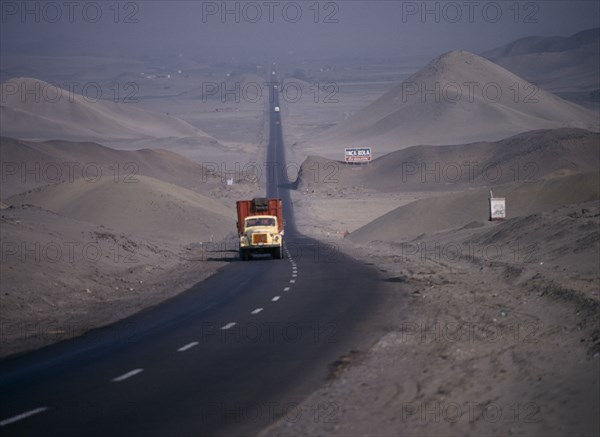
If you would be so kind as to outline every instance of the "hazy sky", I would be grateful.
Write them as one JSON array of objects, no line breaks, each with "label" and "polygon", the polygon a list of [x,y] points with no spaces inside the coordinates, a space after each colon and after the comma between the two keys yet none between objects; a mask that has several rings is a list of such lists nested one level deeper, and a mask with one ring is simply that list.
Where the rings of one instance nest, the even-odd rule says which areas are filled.
[{"label": "hazy sky", "polygon": [[125,53],[132,56],[181,51],[189,51],[224,54],[255,53],[292,55],[302,57],[326,57],[351,55],[431,58],[447,50],[464,49],[478,53],[521,37],[533,35],[570,35],[584,29],[600,26],[600,1],[417,1],[238,1],[133,1],[129,2],[99,1],[9,1],[1,0],[1,49],[4,54],[26,51],[65,54]]}]

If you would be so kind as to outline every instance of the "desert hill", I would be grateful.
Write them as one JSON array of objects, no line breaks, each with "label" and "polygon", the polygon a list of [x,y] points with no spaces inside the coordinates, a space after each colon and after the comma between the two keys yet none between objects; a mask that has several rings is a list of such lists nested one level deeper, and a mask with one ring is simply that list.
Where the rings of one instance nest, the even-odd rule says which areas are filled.
[{"label": "desert hill", "polygon": [[116,183],[109,178],[104,178],[92,184],[84,179],[41,187],[9,198],[6,202],[14,205],[31,204],[76,220],[102,225],[109,228],[143,237],[172,242],[209,241],[222,238],[234,229],[234,212],[217,201],[187,189],[148,176],[136,176],[136,181],[131,183]]},{"label": "desert hill", "polygon": [[[378,158],[368,165],[354,166],[316,156],[310,156],[302,164],[297,183],[298,189],[305,191],[322,191],[358,188],[385,192],[404,191],[427,191],[468,189],[484,186],[491,186],[515,182],[535,181],[546,176],[596,171],[600,166],[600,134],[580,129],[564,129],[532,131],[520,134],[495,142],[480,142],[468,144],[447,146],[415,146],[393,152]],[[317,175],[315,168],[320,170]]]},{"label": "desert hill", "polygon": [[506,45],[484,52],[482,56],[547,90],[554,92],[577,91],[597,92],[600,88],[600,28],[582,31],[568,37],[540,37],[533,36],[520,39]]},{"label": "desert hill", "polygon": [[527,55],[534,53],[557,53],[571,51],[579,51],[583,48],[592,48],[600,43],[600,28],[595,28],[582,31],[568,37],[554,36],[532,36],[519,39],[503,46],[492,49],[483,53],[485,57],[493,60],[511,56]]},{"label": "desert hill", "polygon": [[479,141],[496,141],[511,135],[533,130],[573,127],[596,131],[600,130],[597,116],[591,111],[538,88],[502,67],[481,57],[465,51],[453,51],[440,56],[396,87],[348,119],[301,144],[306,153],[328,151],[325,156],[339,156],[344,147],[363,146],[373,146],[374,153],[381,154],[419,144],[439,145],[444,144],[458,144]]},{"label": "desert hill", "polygon": [[[397,208],[351,233],[349,239],[358,242],[367,242],[376,240],[395,241],[409,240],[421,234],[435,232],[468,226],[473,223],[485,223],[488,218],[488,203],[489,191],[483,187],[475,190],[419,200]],[[596,171],[537,180],[536,182],[526,182],[497,187],[493,191],[495,197],[506,197],[507,219],[556,209],[566,205],[600,200],[600,174]]]},{"label": "desert hill", "polygon": [[102,179],[110,179],[115,182],[126,182],[134,180],[139,175],[148,176],[200,192],[205,193],[223,182],[217,176],[209,175],[202,166],[173,152],[160,149],[145,149],[133,151],[116,150],[93,142],[73,142],[58,140],[40,142],[26,141],[0,136],[0,163],[2,182],[0,189],[0,199],[5,199],[10,196],[39,186],[86,177],[93,180],[99,173]]},{"label": "desert hill", "polygon": [[116,103],[106,100],[100,100],[89,90],[90,96],[85,96],[59,88],[51,84],[31,78],[16,78],[3,83],[1,89],[1,96],[2,103],[0,115],[3,136],[28,139],[60,139],[82,141],[130,140],[168,138],[193,138],[202,143],[217,145],[217,140],[186,122],[169,116],[145,111],[135,107],[135,103]]}]

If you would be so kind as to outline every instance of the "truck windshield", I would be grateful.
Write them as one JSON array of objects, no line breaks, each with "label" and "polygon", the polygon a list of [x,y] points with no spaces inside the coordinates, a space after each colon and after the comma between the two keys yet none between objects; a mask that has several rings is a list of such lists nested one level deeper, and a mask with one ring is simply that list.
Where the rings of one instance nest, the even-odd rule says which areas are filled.
[{"label": "truck windshield", "polygon": [[246,220],[246,227],[265,226],[274,226],[275,224],[275,220],[271,218],[257,218],[255,219],[250,219]]}]

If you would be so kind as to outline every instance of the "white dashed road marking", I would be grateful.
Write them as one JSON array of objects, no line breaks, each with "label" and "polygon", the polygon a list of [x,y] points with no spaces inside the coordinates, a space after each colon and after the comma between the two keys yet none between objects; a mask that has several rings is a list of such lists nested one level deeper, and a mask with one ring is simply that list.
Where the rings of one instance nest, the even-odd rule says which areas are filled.
[{"label": "white dashed road marking", "polygon": [[0,427],[4,427],[5,426],[24,419],[34,415],[45,411],[48,410],[48,407],[40,407],[20,414],[4,420],[0,421]]},{"label": "white dashed road marking", "polygon": [[293,279],[288,282],[292,283],[295,283],[295,279]]},{"label": "white dashed road marking", "polygon": [[195,341],[190,343],[189,343],[183,346],[176,350],[179,352],[183,352],[186,351],[191,348],[199,344],[199,342]]},{"label": "white dashed road marking", "polygon": [[286,287],[285,286],[284,291],[289,291],[290,289],[290,287]]},{"label": "white dashed road marking", "polygon": [[280,296],[276,296],[272,298],[272,301],[276,302],[277,301],[280,299]]},{"label": "white dashed road marking", "polygon": [[227,330],[231,328],[237,324],[236,322],[231,322],[221,327],[221,330]]},{"label": "white dashed road marking", "polygon": [[260,313],[263,309],[264,308],[257,308],[250,313],[252,314],[256,314]]},{"label": "white dashed road marking", "polygon": [[120,382],[136,375],[142,372],[144,370],[140,368],[137,369],[135,369],[122,375],[112,379],[113,382]]}]

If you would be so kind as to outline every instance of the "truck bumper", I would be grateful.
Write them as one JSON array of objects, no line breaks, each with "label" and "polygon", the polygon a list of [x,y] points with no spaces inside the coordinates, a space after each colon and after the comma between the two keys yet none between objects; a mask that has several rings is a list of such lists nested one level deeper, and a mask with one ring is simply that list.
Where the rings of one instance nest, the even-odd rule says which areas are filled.
[{"label": "truck bumper", "polygon": [[264,254],[269,254],[274,259],[280,259],[284,258],[283,248],[282,244],[263,244],[265,245],[240,246],[239,252],[241,261],[249,260],[253,255]]},{"label": "truck bumper", "polygon": [[265,244],[261,245],[254,245],[240,246],[240,250],[243,250],[248,251],[252,253],[270,253],[273,249],[282,247],[281,246],[281,244]]}]

